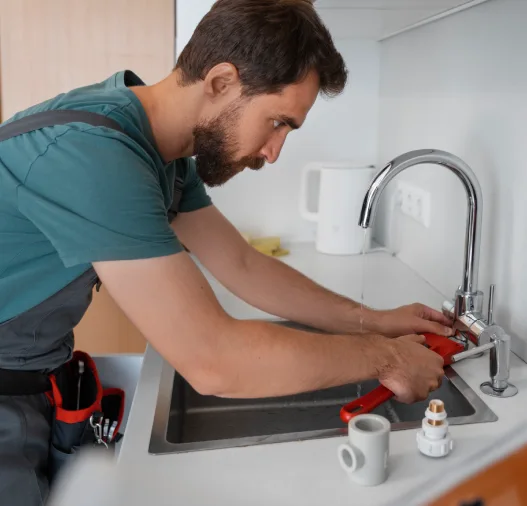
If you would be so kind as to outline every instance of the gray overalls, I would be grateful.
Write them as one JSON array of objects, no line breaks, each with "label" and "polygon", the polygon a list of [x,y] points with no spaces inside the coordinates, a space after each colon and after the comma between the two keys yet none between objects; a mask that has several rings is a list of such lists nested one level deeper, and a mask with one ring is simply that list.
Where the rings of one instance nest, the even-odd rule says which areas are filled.
[{"label": "gray overalls", "polygon": [[[99,283],[96,271],[91,267],[61,290],[28,311],[0,324],[0,506],[35,506],[45,504],[49,491],[50,446],[53,410],[45,394],[51,389],[48,374],[67,362],[72,356],[74,345],[73,329],[80,321],[91,302],[93,287]],[[48,126],[78,122],[110,128],[125,133],[117,122],[99,114],[84,111],[59,110],[37,113],[0,126],[0,141]],[[170,221],[175,217],[181,196],[183,183],[182,178],[176,177],[173,203],[167,214]]]}]

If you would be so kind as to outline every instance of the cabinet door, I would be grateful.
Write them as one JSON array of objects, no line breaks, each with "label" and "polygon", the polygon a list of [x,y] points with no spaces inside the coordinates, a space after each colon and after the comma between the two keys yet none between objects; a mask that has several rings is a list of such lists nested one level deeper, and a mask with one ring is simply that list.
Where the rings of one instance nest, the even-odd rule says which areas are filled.
[{"label": "cabinet door", "polygon": [[75,87],[102,80],[117,71],[128,68],[134,71],[147,83],[152,83],[163,78],[173,68],[175,39],[174,16],[174,0],[29,0],[0,0],[0,47],[1,53],[3,118],[7,118],[17,111]]},{"label": "cabinet door", "polygon": [[[174,0],[0,0],[0,51],[1,107],[2,119],[7,119],[17,111],[71,89],[103,80],[119,70],[132,69],[149,85],[168,75],[174,65],[175,30],[174,25]],[[92,353],[141,352],[145,349],[145,340],[112,300],[103,286],[100,292],[94,294],[94,301],[76,331],[76,347]]]}]

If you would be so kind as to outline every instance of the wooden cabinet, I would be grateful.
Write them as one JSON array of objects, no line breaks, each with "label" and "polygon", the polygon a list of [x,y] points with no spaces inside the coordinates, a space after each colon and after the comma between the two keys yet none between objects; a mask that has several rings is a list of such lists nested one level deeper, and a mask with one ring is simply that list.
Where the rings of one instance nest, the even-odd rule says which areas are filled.
[{"label": "wooden cabinet", "polygon": [[525,506],[527,502],[527,484],[525,480],[525,471],[527,463],[527,446],[524,446],[511,454],[467,479],[457,486],[433,502],[428,506]]},{"label": "wooden cabinet", "polygon": [[174,65],[174,0],[88,0],[0,0],[0,48],[1,53],[3,118],[7,118],[17,111],[75,87],[102,80],[117,71],[128,68],[134,71],[148,83],[152,83],[164,77]]},{"label": "wooden cabinet", "polygon": [[103,284],[99,292],[94,291],[93,301],[84,317],[75,330],[75,338],[76,348],[93,353],[103,354],[110,353],[143,353],[147,342],[139,331],[124,314],[116,304],[105,289]]},{"label": "wooden cabinet", "polygon": [[[175,29],[174,0],[18,0],[0,0],[0,91],[2,119],[7,119],[17,111],[79,86],[101,81],[118,71],[126,69],[134,70],[146,83],[154,83],[168,74],[174,66]],[[118,308],[103,287],[99,293],[94,293],[94,301],[83,320],[76,330],[76,346],[91,353],[142,352],[145,346],[144,338]]]}]

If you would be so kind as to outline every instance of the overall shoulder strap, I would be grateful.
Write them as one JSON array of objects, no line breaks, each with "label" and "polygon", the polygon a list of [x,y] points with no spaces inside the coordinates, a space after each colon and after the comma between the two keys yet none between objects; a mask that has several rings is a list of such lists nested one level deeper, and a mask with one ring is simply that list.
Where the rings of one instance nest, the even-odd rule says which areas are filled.
[{"label": "overall shoulder strap", "polygon": [[[63,109],[38,112],[5,124],[0,124],[0,142],[36,130],[47,127],[66,124],[76,122],[86,123],[96,127],[100,126],[109,128],[125,134],[124,130],[119,123],[101,114],[85,111]],[[177,214],[183,188],[183,180],[176,176],[173,201],[168,212],[169,221],[172,221]],[[101,284],[97,277],[97,290],[98,292]]]},{"label": "overall shoulder strap", "polygon": [[[125,134],[124,130],[119,123],[101,114],[85,111],[63,109],[38,112],[0,126],[0,142],[19,135],[50,126],[61,125],[74,122],[80,122],[89,124],[93,126],[101,126],[113,129]],[[170,221],[177,215],[183,189],[183,181],[180,177],[176,177],[173,202],[169,210],[169,217]]]},{"label": "overall shoulder strap", "polygon": [[101,126],[106,127],[125,133],[121,126],[116,121],[97,113],[87,111],[69,110],[53,110],[40,112],[30,115],[0,126],[0,142],[16,136],[46,127],[65,124],[73,122],[80,122],[89,124],[93,126]]},{"label": "overall shoulder strap", "polygon": [[174,185],[173,201],[168,211],[168,216],[169,222],[172,222],[176,216],[179,210],[179,207],[183,192],[184,184],[184,180],[180,177],[176,175]]}]

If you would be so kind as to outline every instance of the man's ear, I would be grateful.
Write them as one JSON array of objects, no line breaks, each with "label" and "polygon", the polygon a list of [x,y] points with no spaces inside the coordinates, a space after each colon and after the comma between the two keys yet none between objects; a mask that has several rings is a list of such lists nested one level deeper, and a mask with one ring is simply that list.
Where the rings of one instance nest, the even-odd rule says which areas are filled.
[{"label": "man's ear", "polygon": [[220,63],[212,68],[205,77],[204,82],[204,93],[212,100],[238,97],[241,93],[241,83],[238,71],[236,67],[230,63]]}]

